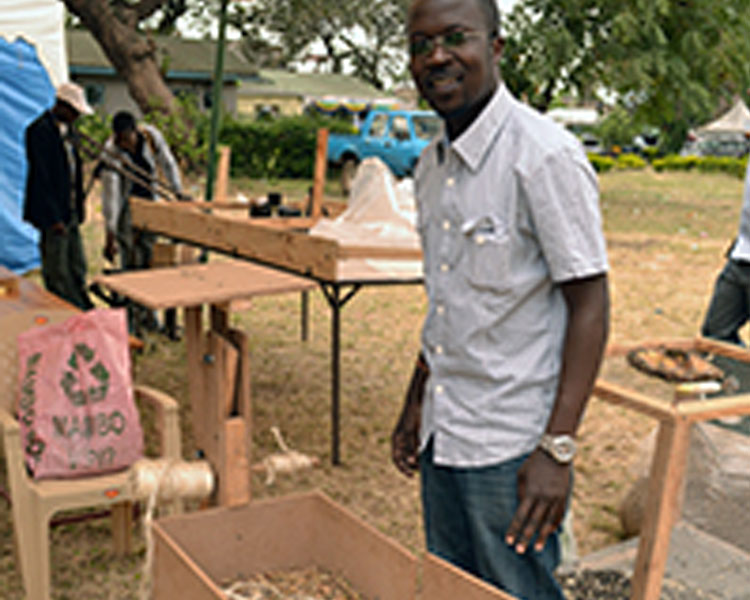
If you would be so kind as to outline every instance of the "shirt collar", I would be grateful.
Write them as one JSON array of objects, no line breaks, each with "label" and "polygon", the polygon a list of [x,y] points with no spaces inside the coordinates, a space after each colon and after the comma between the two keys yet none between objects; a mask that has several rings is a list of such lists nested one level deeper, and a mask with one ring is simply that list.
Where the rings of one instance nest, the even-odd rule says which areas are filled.
[{"label": "shirt collar", "polygon": [[510,112],[512,98],[504,84],[500,82],[491,100],[480,114],[464,132],[453,142],[452,147],[472,171],[476,171],[485,155],[490,148],[492,143],[503,126]]}]

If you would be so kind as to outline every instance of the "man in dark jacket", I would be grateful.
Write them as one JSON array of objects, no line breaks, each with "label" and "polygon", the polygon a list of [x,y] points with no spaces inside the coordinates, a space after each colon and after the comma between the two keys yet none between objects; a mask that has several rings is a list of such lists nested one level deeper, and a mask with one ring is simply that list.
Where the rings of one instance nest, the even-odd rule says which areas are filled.
[{"label": "man in dark jacket", "polygon": [[47,110],[28,126],[25,137],[28,166],[24,212],[24,219],[39,230],[42,273],[45,286],[49,291],[83,310],[91,309],[93,305],[86,291],[86,260],[78,226],[84,219],[84,198],[81,160],[74,143],[72,125],[80,115],[93,113],[81,88],[74,83],[63,83],[57,89],[55,106]]}]

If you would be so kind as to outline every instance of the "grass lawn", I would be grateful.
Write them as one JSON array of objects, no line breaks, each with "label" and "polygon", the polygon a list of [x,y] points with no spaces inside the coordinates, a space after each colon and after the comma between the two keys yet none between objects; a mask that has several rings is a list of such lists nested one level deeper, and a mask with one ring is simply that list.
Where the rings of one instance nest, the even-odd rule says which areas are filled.
[{"label": "grass lawn", "polygon": [[[254,452],[257,461],[277,449],[269,428],[278,425],[290,447],[322,458],[320,468],[290,476],[279,476],[273,486],[265,486],[263,476],[253,475],[253,495],[257,498],[319,488],[416,553],[423,550],[417,482],[400,476],[390,464],[389,438],[419,346],[419,334],[426,298],[418,286],[363,289],[342,311],[342,467],[330,467],[329,307],[320,292],[311,295],[311,338],[305,343],[299,339],[299,297],[293,294],[256,300],[248,309],[232,315],[233,324],[249,333],[251,346]],[[742,182],[724,175],[660,174],[647,171],[614,173],[601,176],[602,202],[611,268],[612,342],[636,341],[648,338],[694,336],[697,332],[725,251],[736,230],[741,201]],[[581,555],[616,542],[622,534],[615,509],[633,480],[632,465],[640,442],[655,425],[650,420],[594,400],[590,404],[580,433],[581,443],[573,502],[576,535]],[[144,551],[142,534],[137,535],[138,553],[125,559],[113,559],[106,521],[56,527],[52,535],[53,586],[56,598],[136,598]],[[137,358],[136,379],[172,393],[183,406],[185,457],[193,456],[188,414],[184,344],[150,337],[145,352]],[[10,599],[23,598],[12,552],[10,514],[6,504],[0,501],[0,596]],[[278,189],[294,200],[304,197],[308,182],[278,182],[262,184],[234,181],[230,190],[251,196]],[[95,209],[85,233],[92,274],[101,270],[101,217]],[[616,365],[606,364],[605,373],[616,378],[627,377]],[[335,182],[325,192],[334,199],[339,193]]]}]

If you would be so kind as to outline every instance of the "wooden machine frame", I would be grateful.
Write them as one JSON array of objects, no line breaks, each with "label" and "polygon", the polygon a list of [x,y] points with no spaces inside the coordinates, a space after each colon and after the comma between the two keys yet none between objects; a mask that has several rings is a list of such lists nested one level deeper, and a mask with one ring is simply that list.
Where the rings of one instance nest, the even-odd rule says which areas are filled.
[{"label": "wooden machine frame", "polygon": [[[750,415],[750,394],[737,395],[711,399],[699,399],[668,402],[601,380],[596,381],[593,395],[607,402],[625,407],[658,420],[659,424],[657,440],[650,470],[646,503],[632,582],[632,600],[658,600],[666,565],[672,528],[680,515],[680,494],[682,489],[689,447],[691,426],[695,423],[727,416]],[[622,356],[637,348],[666,346],[670,348],[714,354],[744,362],[750,362],[750,352],[733,345],[700,337],[693,339],[650,341],[646,343],[614,345],[609,347],[606,356],[611,357]]]}]

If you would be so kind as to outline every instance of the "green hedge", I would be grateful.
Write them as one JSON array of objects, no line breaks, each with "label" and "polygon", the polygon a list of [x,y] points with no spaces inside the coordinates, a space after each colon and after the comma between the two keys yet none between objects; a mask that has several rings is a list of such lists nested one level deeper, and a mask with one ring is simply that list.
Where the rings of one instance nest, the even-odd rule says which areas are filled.
[{"label": "green hedge", "polygon": [[663,158],[654,160],[652,163],[653,168],[658,172],[667,171],[689,171],[694,170],[707,173],[714,172],[721,172],[743,179],[745,174],[747,166],[747,157],[743,158],[709,156],[703,157],[670,155]]},{"label": "green hedge", "polygon": [[273,120],[243,121],[227,119],[220,132],[220,142],[230,146],[232,150],[232,175],[256,178],[312,178],[313,172],[318,128],[327,128],[330,133],[352,133],[352,126],[344,121],[321,117],[300,116],[281,118]]},{"label": "green hedge", "polygon": [[597,154],[588,154],[589,160],[597,173],[604,173],[609,171],[615,168],[616,160],[610,157]]}]

